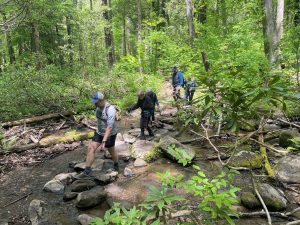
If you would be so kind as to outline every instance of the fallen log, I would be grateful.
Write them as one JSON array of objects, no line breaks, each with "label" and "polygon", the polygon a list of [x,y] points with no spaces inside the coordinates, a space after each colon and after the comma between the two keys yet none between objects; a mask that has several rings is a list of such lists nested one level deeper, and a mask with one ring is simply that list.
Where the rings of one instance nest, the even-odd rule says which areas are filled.
[{"label": "fallen log", "polygon": [[6,122],[1,124],[1,127],[5,128],[27,124],[39,122],[45,120],[51,119],[60,118],[64,116],[69,116],[74,114],[74,112],[70,111],[66,111],[68,112],[58,113],[54,113],[38,116],[33,117],[29,118],[27,118],[15,121]]},{"label": "fallen log", "polygon": [[273,178],[275,177],[275,173],[272,167],[269,162],[266,150],[266,147],[262,145],[264,143],[264,139],[262,134],[260,134],[259,137],[259,142],[263,143],[260,146],[260,151],[262,156],[264,160],[264,166],[266,171],[269,176]]},{"label": "fallen log", "polygon": [[38,143],[32,143],[27,145],[19,146],[13,146],[7,149],[4,149],[4,151],[0,151],[0,155],[6,154],[17,153],[32,149],[39,147],[48,147],[56,144],[63,143],[72,143],[70,142],[85,140],[90,138],[94,136],[94,132],[93,130],[89,130],[81,131],[72,130],[66,132],[62,134],[57,134],[51,135],[41,139]]}]

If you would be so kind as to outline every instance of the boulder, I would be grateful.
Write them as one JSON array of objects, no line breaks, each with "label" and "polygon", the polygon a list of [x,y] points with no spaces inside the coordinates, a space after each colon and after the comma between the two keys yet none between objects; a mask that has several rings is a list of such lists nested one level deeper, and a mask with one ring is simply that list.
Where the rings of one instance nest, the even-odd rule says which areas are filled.
[{"label": "boulder", "polygon": [[277,179],[281,181],[281,182],[290,183],[300,183],[300,156],[294,156],[296,155],[292,156],[287,156],[283,158],[281,158],[275,168],[275,172]]},{"label": "boulder", "polygon": [[248,167],[253,169],[262,167],[263,159],[263,158],[260,154],[249,151],[240,151],[232,157],[231,161],[229,163],[230,166],[237,167]]},{"label": "boulder", "polygon": [[251,192],[242,192],[241,197],[241,203],[246,207],[250,209],[256,209],[262,207],[260,202],[255,195]]},{"label": "boulder", "polygon": [[148,141],[142,140],[137,140],[132,146],[131,153],[133,158],[140,158],[145,160],[148,153],[152,150],[155,145],[155,142]]},{"label": "boulder", "polygon": [[162,151],[167,157],[176,162],[183,164],[190,164],[195,157],[195,152],[191,149],[185,146],[175,139],[169,136],[166,136],[162,138],[161,137],[158,148],[162,150]]},{"label": "boulder", "polygon": [[93,188],[93,189],[79,193],[76,200],[76,206],[79,208],[88,208],[99,205],[100,204],[106,200],[107,195],[103,187],[99,186],[97,186]]},{"label": "boulder", "polygon": [[65,185],[66,185],[70,184],[73,180],[73,176],[77,173],[63,173],[56,175],[54,178],[54,180],[58,180],[59,181]]},{"label": "boulder", "polygon": [[138,137],[140,135],[141,131],[141,129],[139,128],[136,128],[129,130],[128,133],[129,134],[135,137]]},{"label": "boulder", "polygon": [[[102,159],[96,158],[93,163],[91,167],[92,169],[101,170],[103,166],[104,162],[104,160]],[[76,171],[80,171],[84,170],[85,166],[85,162],[81,162],[83,163],[79,163],[74,166],[74,170]]]},{"label": "boulder", "polygon": [[110,184],[105,187],[105,191],[106,191],[108,196],[107,199],[107,203],[108,203],[110,207],[112,207],[114,202],[116,203],[120,203],[121,205],[127,209],[129,209],[133,207],[133,203],[127,200],[128,196],[125,189],[115,184]]},{"label": "boulder", "polygon": [[268,123],[263,127],[263,131],[266,132],[268,132],[281,129],[282,128],[278,125],[273,123]]},{"label": "boulder", "polygon": [[72,192],[80,192],[92,189],[94,187],[97,185],[95,181],[91,180],[77,180],[73,182],[69,187]]},{"label": "boulder", "polygon": [[265,183],[258,185],[258,190],[267,207],[272,210],[278,211],[283,210],[285,209],[287,205],[287,201],[285,197],[283,195],[281,190],[281,192],[270,185],[266,183]]},{"label": "boulder", "polygon": [[77,219],[80,224],[83,225],[90,225],[90,223],[93,219],[94,218],[86,214],[82,214],[80,215],[79,215]]},{"label": "boulder", "polygon": [[[105,159],[103,165],[103,166],[101,170],[101,171],[105,172],[109,170],[114,170],[114,161],[110,159]],[[98,171],[100,170],[96,170],[94,171]]]},{"label": "boulder", "polygon": [[127,167],[125,167],[124,171],[124,175],[125,177],[129,177],[133,176],[133,173],[131,169]]},{"label": "boulder", "polygon": [[258,126],[258,125],[257,121],[253,120],[249,120],[247,121],[245,122],[247,123],[242,123],[240,129],[244,131],[248,131],[249,132],[257,130]]},{"label": "boulder", "polygon": [[45,209],[46,203],[42,201],[35,199],[31,201],[28,210],[28,216],[31,222],[31,225],[41,225],[48,221],[48,211]]},{"label": "boulder", "polygon": [[66,189],[68,190],[65,190],[63,198],[63,200],[68,201],[76,198],[78,194],[77,192],[72,192],[70,189]]},{"label": "boulder", "polygon": [[129,134],[125,133],[123,136],[125,144],[126,143],[132,144],[136,141],[136,137],[133,136]]},{"label": "boulder", "polygon": [[115,144],[115,148],[118,154],[118,157],[121,158],[129,158],[131,156],[130,151],[130,145],[124,141],[117,141]]},{"label": "boulder", "polygon": [[134,167],[142,167],[147,166],[147,162],[145,160],[138,158],[137,158],[134,163]]},{"label": "boulder", "polygon": [[103,185],[108,184],[116,180],[117,176],[118,176],[118,172],[117,171],[113,171],[103,172],[92,171],[92,173],[90,175],[94,177],[96,181],[100,182],[99,183]]},{"label": "boulder", "polygon": [[280,134],[279,139],[279,145],[284,148],[291,147],[295,147],[295,144],[290,140],[297,137],[300,137],[299,133],[297,129],[291,129],[289,130],[284,131]]},{"label": "boulder", "polygon": [[57,193],[63,193],[64,189],[64,185],[58,180],[52,180],[48,182],[44,185],[43,190],[48,192]]}]

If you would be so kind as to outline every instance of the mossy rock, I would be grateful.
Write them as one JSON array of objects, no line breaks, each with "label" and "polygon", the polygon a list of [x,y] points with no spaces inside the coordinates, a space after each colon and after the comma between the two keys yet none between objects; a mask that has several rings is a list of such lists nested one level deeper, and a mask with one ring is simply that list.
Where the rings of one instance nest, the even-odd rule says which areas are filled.
[{"label": "mossy rock", "polygon": [[263,156],[260,155],[260,154],[249,151],[240,151],[240,152],[234,155],[229,163],[229,166],[236,167],[245,167],[254,169],[259,168],[261,168],[263,164]]},{"label": "mossy rock", "polygon": [[249,132],[257,130],[258,126],[258,122],[254,120],[249,120],[241,124],[240,129],[244,131],[248,131]]},{"label": "mossy rock", "polygon": [[298,137],[299,139],[300,135],[297,129],[289,129],[291,130],[287,130],[281,133],[279,137],[279,145],[284,148],[291,147],[296,147],[294,143],[290,140],[297,137]]},{"label": "mossy rock", "polygon": [[180,142],[173,138],[169,136],[164,136],[166,137],[161,138],[159,143],[159,147],[161,150],[167,157],[176,162],[184,165],[188,165],[191,164],[192,160],[195,158],[196,154],[193,150],[180,143]]},{"label": "mossy rock", "polygon": [[256,209],[262,207],[260,202],[255,195],[251,192],[242,192],[241,197],[241,201],[244,206],[250,209]]},{"label": "mossy rock", "polygon": [[265,183],[258,185],[258,190],[267,207],[272,210],[276,211],[280,211],[286,209],[287,205],[287,201],[285,197],[282,193],[282,192],[270,185],[266,183]]}]

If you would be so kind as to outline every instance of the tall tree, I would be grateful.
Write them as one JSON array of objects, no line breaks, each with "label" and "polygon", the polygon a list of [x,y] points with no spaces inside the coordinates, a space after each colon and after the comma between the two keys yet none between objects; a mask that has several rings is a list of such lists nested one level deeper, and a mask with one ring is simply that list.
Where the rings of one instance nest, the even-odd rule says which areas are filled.
[{"label": "tall tree", "polygon": [[[138,24],[138,44],[141,49],[142,41],[142,7],[141,0],[137,0],[137,8]],[[140,63],[139,70],[141,74],[143,71],[141,56],[141,52],[139,52],[138,61],[139,59],[139,65]]]},{"label": "tall tree", "polygon": [[265,41],[264,40],[265,53],[268,57],[270,65],[271,64],[275,64],[278,62],[280,51],[280,42],[282,35],[283,31],[283,27],[284,5],[284,0],[277,0],[277,8],[275,11],[274,5],[272,0],[264,0],[264,8],[265,16],[263,21],[263,25]]},{"label": "tall tree", "polygon": [[186,0],[186,12],[188,21],[189,35],[191,39],[192,43],[195,37],[195,31],[193,17],[193,5],[192,0]]},{"label": "tall tree", "polygon": [[11,64],[15,63],[16,60],[14,50],[12,45],[10,29],[8,24],[5,12],[1,12],[1,13],[3,17],[3,21],[6,37],[7,47],[9,55],[10,61]]},{"label": "tall tree", "polygon": [[111,4],[111,0],[102,0],[102,4],[106,7],[105,8],[103,15],[107,23],[104,29],[105,39],[105,43],[107,51],[107,59],[109,66],[113,66],[115,60],[114,49],[114,44],[112,26],[112,19]]}]

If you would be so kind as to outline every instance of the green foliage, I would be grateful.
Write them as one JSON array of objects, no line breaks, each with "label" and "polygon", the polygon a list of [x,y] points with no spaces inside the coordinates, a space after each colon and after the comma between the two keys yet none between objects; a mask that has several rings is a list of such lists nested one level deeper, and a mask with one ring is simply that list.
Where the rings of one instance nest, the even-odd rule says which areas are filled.
[{"label": "green foliage", "polygon": [[228,172],[223,172],[216,177],[212,179],[208,179],[204,173],[199,167],[194,165],[194,169],[196,169],[197,173],[193,178],[180,185],[184,187],[187,192],[192,192],[194,196],[200,196],[204,199],[198,204],[198,209],[209,213],[210,217],[207,221],[212,221],[218,219],[225,219],[230,225],[235,223],[229,215],[233,215],[237,217],[237,213],[232,208],[233,204],[238,203],[236,192],[240,190],[232,185],[231,184],[234,177],[238,172],[233,170],[229,170]]},{"label": "green foliage", "polygon": [[168,146],[167,152],[168,151],[170,155],[173,155],[177,160],[178,158],[178,163],[183,164],[181,165],[185,166],[191,163],[192,159],[192,157],[191,156],[187,154],[185,150],[179,147],[176,147],[175,144],[171,144],[173,145]]},{"label": "green foliage", "polygon": [[293,138],[288,140],[291,141],[292,146],[290,146],[286,149],[290,151],[295,151],[295,152],[300,150],[300,138],[298,137]]},{"label": "green foliage", "polygon": [[[149,192],[145,201],[137,207],[134,207],[128,210],[125,209],[118,204],[114,204],[112,208],[106,212],[103,219],[98,218],[94,219],[91,225],[103,225],[107,224],[126,225],[144,225],[150,223],[145,221],[151,221],[151,225],[161,224],[161,222],[167,224],[170,217],[171,209],[171,205],[176,202],[180,202],[180,204],[183,208],[188,202],[184,198],[176,194],[171,193],[171,189],[176,188],[183,188],[194,195],[195,199],[201,201],[198,205],[198,211],[192,214],[202,214],[206,212],[210,214],[206,219],[207,222],[212,222],[220,219],[225,220],[230,224],[234,224],[233,220],[231,219],[230,214],[237,217],[237,213],[232,208],[233,204],[237,203],[237,198],[236,193],[239,189],[231,185],[233,178],[239,172],[232,170],[224,172],[212,179],[208,179],[202,170],[197,166],[193,166],[197,172],[190,180],[184,181],[182,175],[176,176],[172,175],[169,170],[164,173],[157,173],[158,176],[161,183],[161,187],[151,186],[149,188]],[[184,223],[185,224],[198,224],[196,220],[195,223]],[[182,225],[183,223],[177,223]]]}]

